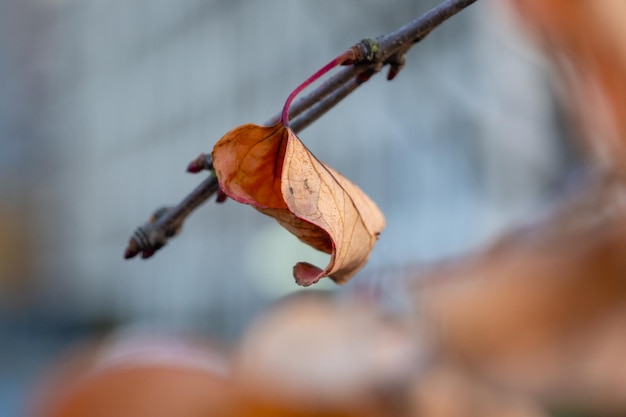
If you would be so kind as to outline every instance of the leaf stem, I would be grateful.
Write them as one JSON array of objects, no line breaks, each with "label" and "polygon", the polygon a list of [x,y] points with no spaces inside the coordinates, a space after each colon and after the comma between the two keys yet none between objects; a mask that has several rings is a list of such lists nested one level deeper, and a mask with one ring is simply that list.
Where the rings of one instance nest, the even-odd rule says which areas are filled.
[{"label": "leaf stem", "polygon": [[281,122],[285,127],[289,127],[289,110],[294,99],[300,92],[334,68],[341,65],[346,62],[354,59],[355,55],[355,51],[351,48],[346,51],[332,60],[299,85],[288,96],[283,107],[281,115]]}]

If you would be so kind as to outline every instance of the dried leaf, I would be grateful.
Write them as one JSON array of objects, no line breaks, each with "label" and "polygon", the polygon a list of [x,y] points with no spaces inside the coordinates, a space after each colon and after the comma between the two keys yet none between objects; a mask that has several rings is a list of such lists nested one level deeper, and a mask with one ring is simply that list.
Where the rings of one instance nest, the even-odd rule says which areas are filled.
[{"label": "dried leaf", "polygon": [[597,415],[619,415],[626,411],[626,369],[623,358],[626,347],[626,258],[623,253],[626,242],[626,206],[623,198],[626,188],[619,180],[590,183],[570,199],[562,203],[551,216],[533,226],[512,231],[483,252],[434,267],[430,273],[420,276],[420,286],[415,303],[441,332],[441,339],[446,352],[463,359],[465,364],[498,383],[532,393],[550,403],[595,409]]},{"label": "dried leaf", "polygon": [[304,145],[290,129],[281,124],[268,127],[246,124],[231,130],[213,148],[214,167],[222,190],[230,197],[239,202],[251,205],[260,211],[275,218],[279,223],[306,244],[331,255],[330,261],[324,270],[305,262],[299,262],[294,267],[294,276],[299,285],[308,286],[327,276],[339,283],[345,282],[359,270],[366,262],[379,234],[385,226],[384,217],[374,202],[355,185],[331,168],[318,160]]},{"label": "dried leaf", "polygon": [[623,114],[626,107],[626,27],[623,23],[626,16],[626,2],[583,0],[573,2],[569,0],[510,0],[520,18],[541,42],[546,53],[556,66],[559,82],[563,82],[565,96],[564,105],[569,106],[578,128],[582,128],[582,133],[579,137],[596,162],[623,172],[626,168],[626,119]]},{"label": "dried leaf", "polygon": [[362,299],[337,299],[324,292],[303,292],[286,298],[256,318],[243,334],[232,362],[233,381],[246,391],[266,401],[283,402],[304,410],[342,409],[359,411],[358,416],[387,416],[406,415],[398,410],[405,403],[404,396],[410,393],[405,388],[411,378],[421,370],[422,358],[431,354],[431,350],[416,343],[417,332],[413,332],[409,325],[397,317],[392,318],[378,310],[374,304]]}]

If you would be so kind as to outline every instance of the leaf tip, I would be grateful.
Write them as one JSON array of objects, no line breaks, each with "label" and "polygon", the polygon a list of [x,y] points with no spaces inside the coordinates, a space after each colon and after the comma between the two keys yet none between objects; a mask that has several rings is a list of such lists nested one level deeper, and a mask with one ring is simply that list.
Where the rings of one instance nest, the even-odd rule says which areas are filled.
[{"label": "leaf tip", "polygon": [[293,268],[293,274],[297,284],[304,287],[309,286],[316,283],[323,277],[325,272],[320,268],[308,263],[304,262],[298,262]]}]

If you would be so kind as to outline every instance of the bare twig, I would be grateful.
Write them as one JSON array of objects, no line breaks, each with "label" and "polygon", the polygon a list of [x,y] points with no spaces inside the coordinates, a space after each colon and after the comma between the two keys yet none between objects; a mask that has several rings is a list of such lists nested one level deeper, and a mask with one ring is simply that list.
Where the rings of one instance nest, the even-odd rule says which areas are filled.
[{"label": "bare twig", "polygon": [[[297,101],[292,106],[290,112],[292,119],[291,126],[294,131],[304,129],[319,118],[371,76],[380,70],[383,65],[389,65],[388,80],[392,80],[397,75],[404,65],[406,52],[416,43],[422,40],[434,29],[440,25],[446,20],[477,0],[448,0],[420,17],[392,32],[382,36],[373,41],[373,46],[367,38],[354,46],[362,51],[362,58],[350,67],[331,77],[308,95]],[[280,119],[280,115],[275,115],[267,124],[273,124]],[[373,54],[368,53],[374,48]]]},{"label": "bare twig", "polygon": [[[420,41],[446,20],[477,0],[447,0],[418,18],[390,33],[379,37],[375,40],[367,39],[362,40],[353,47],[356,57],[349,66],[330,77],[309,94],[294,102],[289,109],[291,129],[296,133],[304,129],[328,111],[376,73],[385,65],[390,66],[386,79],[392,80],[404,66],[406,52],[415,44]],[[124,257],[128,259],[141,253],[142,258],[148,258],[167,243],[168,239],[174,236],[179,232],[186,217],[195,209],[219,191],[218,181],[213,170],[210,155],[201,154],[189,167],[189,172],[209,171],[210,175],[176,206],[158,209],[148,222],[136,230],[130,239]],[[266,124],[271,126],[281,120],[281,113],[270,119]],[[218,195],[218,201],[223,201],[222,197]]]}]

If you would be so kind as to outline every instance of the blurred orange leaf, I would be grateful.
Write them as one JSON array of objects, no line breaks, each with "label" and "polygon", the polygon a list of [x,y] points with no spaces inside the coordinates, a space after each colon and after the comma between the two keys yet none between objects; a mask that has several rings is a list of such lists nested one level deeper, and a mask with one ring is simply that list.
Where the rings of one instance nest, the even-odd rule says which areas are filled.
[{"label": "blurred orange leaf", "polygon": [[346,281],[365,265],[379,234],[385,226],[384,216],[372,200],[355,185],[333,169],[318,160],[289,128],[280,123],[269,127],[248,124],[237,127],[223,136],[213,149],[213,164],[222,190],[230,197],[239,202],[251,205],[263,213],[273,217],[284,227],[306,244],[331,255],[330,261],[324,270],[305,262],[299,262],[294,267],[294,277],[299,285],[308,286],[327,276],[339,284]]}]

